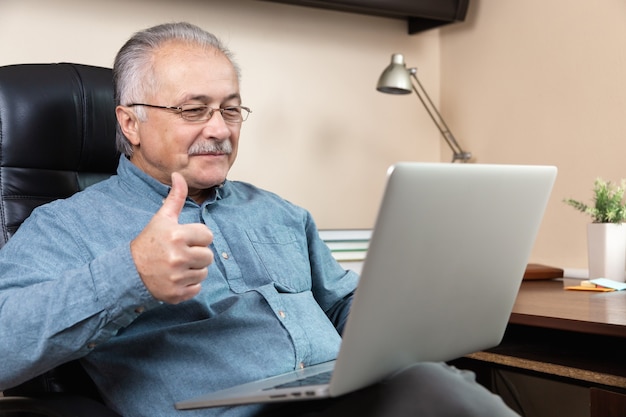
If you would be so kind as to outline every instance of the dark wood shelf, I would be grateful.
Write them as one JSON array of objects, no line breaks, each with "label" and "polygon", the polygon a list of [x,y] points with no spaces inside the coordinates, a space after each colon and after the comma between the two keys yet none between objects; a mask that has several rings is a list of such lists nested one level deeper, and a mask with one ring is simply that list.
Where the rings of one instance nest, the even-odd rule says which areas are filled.
[{"label": "dark wood shelf", "polygon": [[415,34],[423,31],[464,20],[469,6],[469,0],[262,0],[265,1],[348,12],[362,14],[402,19],[407,21],[408,34]]}]

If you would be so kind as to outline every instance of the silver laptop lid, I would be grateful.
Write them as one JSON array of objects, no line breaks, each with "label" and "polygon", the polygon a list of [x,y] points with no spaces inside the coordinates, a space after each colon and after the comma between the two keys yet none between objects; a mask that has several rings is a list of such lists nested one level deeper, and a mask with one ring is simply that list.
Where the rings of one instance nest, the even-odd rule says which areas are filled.
[{"label": "silver laptop lid", "polygon": [[557,173],[556,167],[503,165],[418,163],[406,162],[391,167],[385,192],[376,222],[354,302],[344,333],[342,346],[331,385],[331,395],[339,395],[370,384],[387,375],[390,369],[400,369],[418,361],[444,361],[497,345],[502,338]]}]

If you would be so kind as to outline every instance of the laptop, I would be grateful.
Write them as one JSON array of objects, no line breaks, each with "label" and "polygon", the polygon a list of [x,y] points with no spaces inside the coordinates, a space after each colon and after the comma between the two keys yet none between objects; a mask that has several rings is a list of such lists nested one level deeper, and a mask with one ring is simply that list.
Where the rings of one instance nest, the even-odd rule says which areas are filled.
[{"label": "laptop", "polygon": [[[344,331],[340,351],[336,360],[277,376],[211,393],[176,403],[177,410],[278,401],[309,400],[340,396],[377,382],[415,363],[425,361],[446,361],[498,345],[502,339],[558,170],[551,166],[536,166],[400,162],[391,167],[351,310]],[[318,374],[330,375],[330,382],[303,386],[302,380]]]}]

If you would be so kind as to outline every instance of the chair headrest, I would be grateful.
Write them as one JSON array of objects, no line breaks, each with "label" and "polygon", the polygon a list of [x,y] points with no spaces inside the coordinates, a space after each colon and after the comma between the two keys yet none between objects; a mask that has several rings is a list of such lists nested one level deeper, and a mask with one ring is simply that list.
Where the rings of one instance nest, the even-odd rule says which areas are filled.
[{"label": "chair headrest", "polygon": [[65,198],[93,183],[109,176],[115,172],[119,156],[115,148],[115,133],[116,127],[111,69],[77,64],[62,63],[58,64],[25,64],[0,67],[0,218],[2,229],[0,236],[0,248],[35,207],[59,198]]}]

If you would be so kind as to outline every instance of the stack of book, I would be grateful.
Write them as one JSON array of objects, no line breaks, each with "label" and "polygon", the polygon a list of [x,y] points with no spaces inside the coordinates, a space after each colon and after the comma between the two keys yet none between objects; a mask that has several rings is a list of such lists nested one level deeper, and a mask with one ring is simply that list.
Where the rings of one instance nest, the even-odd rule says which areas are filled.
[{"label": "stack of book", "polygon": [[333,257],[345,267],[352,269],[359,269],[365,258],[369,245],[370,238],[372,233],[371,229],[328,229],[319,231],[320,236],[325,242],[331,251]]}]

